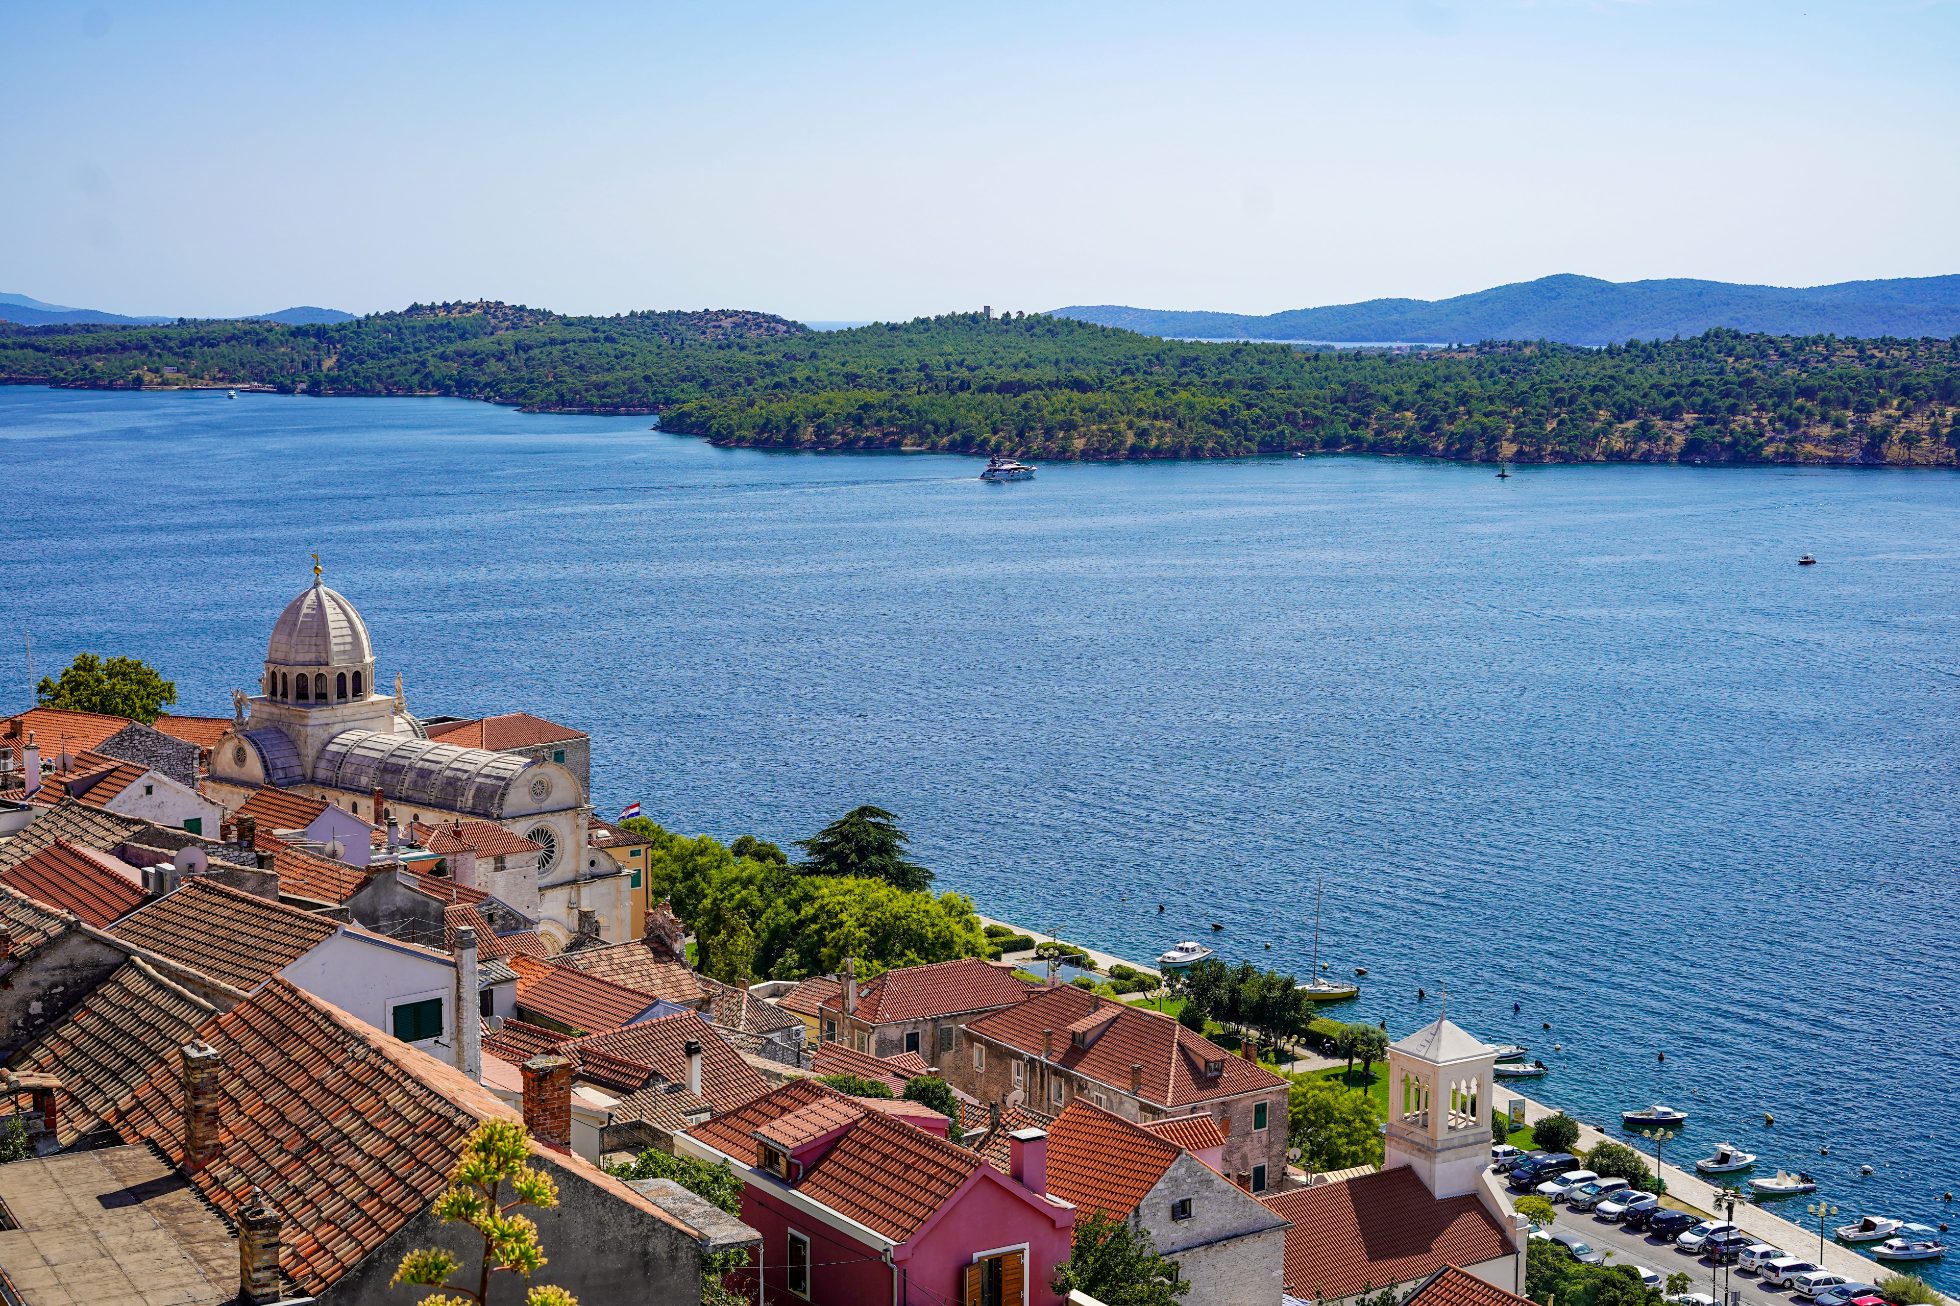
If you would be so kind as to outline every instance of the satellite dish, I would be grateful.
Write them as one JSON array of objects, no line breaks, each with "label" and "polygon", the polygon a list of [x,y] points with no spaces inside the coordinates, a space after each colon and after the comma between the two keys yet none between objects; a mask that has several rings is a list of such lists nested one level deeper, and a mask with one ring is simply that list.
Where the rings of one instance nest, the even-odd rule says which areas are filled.
[{"label": "satellite dish", "polygon": [[1289,1160],[1293,1161],[1297,1161],[1301,1159],[1301,1150],[1297,1147],[1292,1147],[1288,1149],[1286,1154]]}]

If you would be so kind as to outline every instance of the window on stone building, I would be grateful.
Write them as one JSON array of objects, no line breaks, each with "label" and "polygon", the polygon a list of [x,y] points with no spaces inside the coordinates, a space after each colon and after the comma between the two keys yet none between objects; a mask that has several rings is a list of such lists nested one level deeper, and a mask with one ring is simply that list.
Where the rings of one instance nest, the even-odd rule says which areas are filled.
[{"label": "window on stone building", "polygon": [[1191,1219],[1193,1214],[1193,1198],[1186,1197],[1174,1201],[1171,1206],[1171,1218],[1175,1221],[1182,1221]]},{"label": "window on stone building", "polygon": [[494,1015],[493,991],[489,988],[485,988],[480,991],[479,1000],[479,1010],[482,1017],[488,1019]]},{"label": "window on stone building", "polygon": [[1057,1107],[1061,1107],[1064,1103],[1065,1090],[1063,1081],[1058,1078],[1051,1083],[1051,1102]]},{"label": "window on stone building", "polygon": [[943,1054],[952,1051],[954,1043],[954,1028],[951,1024],[939,1027],[937,1038],[938,1051]]},{"label": "window on stone building", "polygon": [[315,674],[314,681],[315,696],[318,701],[327,702],[327,682],[325,672]]},{"label": "window on stone building", "polygon": [[565,762],[565,750],[561,749],[557,749],[552,751],[552,762],[563,765]]},{"label": "window on stone building", "polygon": [[1252,1173],[1251,1190],[1256,1193],[1265,1191],[1267,1184],[1267,1167],[1263,1164],[1253,1166]]},{"label": "window on stone building", "polygon": [[363,685],[363,673],[357,670],[352,675],[352,696],[358,699],[364,696]]},{"label": "window on stone building", "polygon": [[1012,1082],[1017,1088],[1023,1084],[1025,1066],[1022,1061],[1017,1060],[1012,1063]]},{"label": "window on stone building", "polygon": [[1269,1107],[1266,1102],[1255,1103],[1253,1117],[1253,1129],[1258,1130],[1265,1130],[1268,1126],[1268,1115]]},{"label": "window on stone building", "polygon": [[976,1072],[985,1072],[985,1046],[976,1041],[973,1052],[973,1064]]},{"label": "window on stone building", "polygon": [[920,1050],[921,1044],[921,1038],[918,1031],[908,1031],[904,1038],[904,1052],[917,1054]]},{"label": "window on stone building", "polygon": [[302,673],[298,678],[296,701],[310,701],[308,678]]},{"label": "window on stone building", "polygon": [[797,1296],[808,1298],[810,1290],[810,1270],[811,1266],[810,1241],[808,1237],[791,1229],[788,1233],[788,1244],[786,1266],[786,1288]]}]

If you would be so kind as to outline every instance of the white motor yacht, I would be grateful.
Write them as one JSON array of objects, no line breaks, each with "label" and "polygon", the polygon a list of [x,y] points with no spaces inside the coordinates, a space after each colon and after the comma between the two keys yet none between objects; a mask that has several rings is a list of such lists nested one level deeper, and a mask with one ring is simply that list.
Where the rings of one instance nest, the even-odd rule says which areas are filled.
[{"label": "white motor yacht", "polygon": [[1213,950],[1195,941],[1184,941],[1157,957],[1158,965],[1166,970],[1183,969],[1213,956]]},{"label": "white motor yacht", "polygon": [[1750,1168],[1757,1162],[1757,1155],[1743,1151],[1731,1143],[1724,1142],[1718,1145],[1713,1155],[1698,1160],[1694,1163],[1697,1171],[1704,1173],[1730,1173]]},{"label": "white motor yacht", "polygon": [[1688,1116],[1685,1111],[1657,1104],[1639,1110],[1622,1112],[1623,1124],[1630,1129],[1678,1128],[1686,1124]]},{"label": "white motor yacht", "polygon": [[1940,1259],[1944,1254],[1947,1247],[1938,1229],[1922,1224],[1910,1223],[1902,1226],[1897,1235],[1872,1248],[1870,1255],[1882,1260],[1893,1261],[1915,1261]]},{"label": "white motor yacht", "polygon": [[1746,1184],[1757,1195],[1767,1197],[1782,1197],[1812,1193],[1817,1190],[1818,1184],[1811,1176],[1800,1172],[1794,1174],[1780,1170],[1772,1177],[1766,1178],[1758,1177],[1747,1180]]},{"label": "white motor yacht", "polygon": [[1035,467],[1001,455],[994,455],[981,475],[981,479],[994,482],[1031,479],[1037,471]]},{"label": "white motor yacht", "polygon": [[1901,1230],[1905,1222],[1898,1219],[1866,1215],[1856,1223],[1838,1227],[1834,1235],[1843,1242],[1854,1243],[1879,1242],[1891,1238]]}]

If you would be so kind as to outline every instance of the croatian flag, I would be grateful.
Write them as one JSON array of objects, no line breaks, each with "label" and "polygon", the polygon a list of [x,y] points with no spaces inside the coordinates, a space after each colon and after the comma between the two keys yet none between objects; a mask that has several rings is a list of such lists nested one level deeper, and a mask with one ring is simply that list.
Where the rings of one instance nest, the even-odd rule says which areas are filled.
[{"label": "croatian flag", "polygon": [[620,816],[621,820],[641,817],[641,805],[638,801],[634,801],[622,809]]}]

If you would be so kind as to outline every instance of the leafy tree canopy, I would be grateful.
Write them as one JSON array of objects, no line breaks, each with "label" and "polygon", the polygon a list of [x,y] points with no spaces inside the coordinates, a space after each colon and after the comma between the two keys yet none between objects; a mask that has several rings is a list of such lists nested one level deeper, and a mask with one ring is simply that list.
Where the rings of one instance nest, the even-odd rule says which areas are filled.
[{"label": "leafy tree canopy", "polygon": [[[488,1306],[494,1276],[502,1272],[528,1278],[547,1263],[535,1223],[527,1217],[510,1214],[522,1205],[549,1209],[559,1204],[556,1182],[547,1172],[528,1165],[529,1144],[524,1125],[513,1121],[486,1121],[468,1138],[450,1177],[450,1187],[437,1198],[431,1211],[442,1223],[465,1225],[481,1237],[482,1249],[473,1285],[467,1272],[460,1283],[451,1279],[465,1268],[460,1257],[443,1247],[408,1250],[397,1268],[389,1286],[404,1284],[438,1289],[421,1298],[422,1306]],[[576,1299],[560,1287],[534,1284],[525,1290],[525,1306],[577,1306]]]},{"label": "leafy tree canopy", "polygon": [[808,857],[797,869],[809,875],[854,876],[882,880],[898,889],[923,892],[934,878],[931,871],[904,858],[908,836],[898,827],[893,813],[875,806],[862,804],[809,838],[796,844]]},{"label": "leafy tree canopy", "polygon": [[1288,1136],[1290,1144],[1300,1150],[1302,1163],[1317,1172],[1382,1162],[1383,1150],[1380,1129],[1382,1122],[1371,1095],[1317,1075],[1294,1076],[1288,1094]]},{"label": "leafy tree canopy", "polygon": [[817,1077],[816,1081],[850,1096],[881,1099],[890,1099],[894,1094],[884,1083],[867,1079],[853,1074],[844,1073]]},{"label": "leafy tree canopy", "polygon": [[740,1215],[743,1183],[726,1160],[713,1164],[695,1158],[649,1150],[641,1151],[632,1161],[608,1166],[609,1173],[623,1180],[662,1178],[672,1180],[731,1215]]},{"label": "leafy tree canopy", "polygon": [[1598,1143],[1585,1154],[1586,1167],[1602,1176],[1625,1178],[1634,1188],[1647,1189],[1652,1183],[1654,1177],[1645,1159],[1633,1148],[1625,1144],[1608,1140]]},{"label": "leafy tree canopy", "polygon": [[1550,1152],[1569,1152],[1577,1143],[1579,1136],[1579,1124],[1561,1111],[1539,1120],[1532,1128],[1532,1141],[1535,1148]]},{"label": "leafy tree canopy", "polygon": [[922,1075],[914,1078],[907,1083],[902,1095],[904,1099],[922,1104],[949,1118],[949,1138],[956,1143],[961,1140],[960,1111],[952,1090],[945,1080],[936,1075]]},{"label": "leafy tree canopy", "polygon": [[1175,1280],[1173,1265],[1157,1253],[1149,1233],[1095,1210],[1076,1220],[1071,1258],[1059,1267],[1051,1287],[1062,1296],[1077,1290],[1110,1306],[1173,1306],[1190,1291],[1190,1283]]},{"label": "leafy tree canopy", "polygon": [[123,717],[152,724],[165,707],[176,703],[176,685],[138,659],[118,655],[104,660],[91,653],[81,652],[57,678],[43,677],[36,687],[37,699],[42,706]]}]

